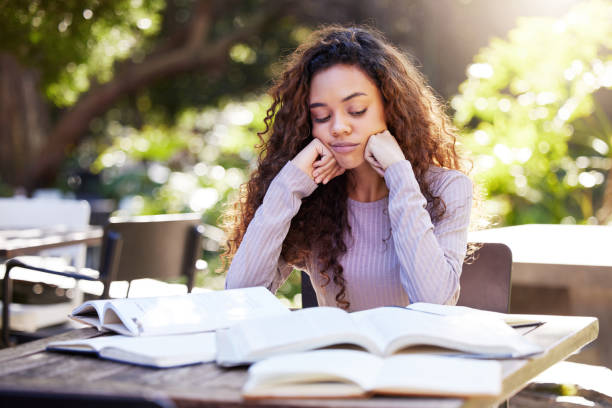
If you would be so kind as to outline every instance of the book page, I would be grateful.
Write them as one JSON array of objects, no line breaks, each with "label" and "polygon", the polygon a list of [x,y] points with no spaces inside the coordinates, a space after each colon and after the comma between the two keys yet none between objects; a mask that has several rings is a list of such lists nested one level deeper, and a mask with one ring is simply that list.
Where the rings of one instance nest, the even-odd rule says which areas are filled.
[{"label": "book page", "polygon": [[137,337],[123,336],[110,336],[113,340],[104,344],[99,353],[101,357],[118,361],[162,368],[215,361],[216,356],[215,337],[215,332],[199,333],[183,334],[160,336]]},{"label": "book page", "polygon": [[[273,294],[263,287],[255,287],[175,296],[144,298],[117,299],[108,302],[104,310],[104,327],[112,329],[125,334],[138,335],[154,335],[198,332],[214,330],[230,326],[235,322],[245,319],[291,313]],[[122,330],[119,323],[123,324],[126,330]]]},{"label": "book page", "polygon": [[47,344],[46,349],[50,350],[69,351],[87,353],[97,353],[105,343],[107,336],[98,337],[87,339],[82,339],[62,341],[57,341],[51,342]]},{"label": "book page", "polygon": [[[259,390],[265,390],[269,393],[275,388],[281,388],[286,385],[291,384],[295,396],[312,397],[321,396],[312,394],[312,384],[331,383],[326,392],[328,396],[332,394],[331,382],[354,384],[363,390],[373,388],[374,380],[382,366],[382,359],[367,352],[348,350],[316,350],[307,352],[279,355],[256,363],[249,368],[248,373],[249,377],[243,389],[243,395],[248,396],[262,395]],[[299,384],[307,385],[301,392]]]},{"label": "book page", "polygon": [[[233,348],[219,347],[218,361],[225,365],[252,362],[273,354],[301,351],[343,343],[355,344],[376,353],[382,352],[375,343],[368,339],[346,312],[341,309],[332,307],[317,307],[298,310],[286,315],[243,321],[231,327],[224,333],[224,337],[232,343]],[[227,355],[234,352],[236,355]]]},{"label": "book page", "polygon": [[463,358],[440,357],[433,355],[412,355],[403,354],[385,358],[373,389],[375,392],[387,394],[399,394],[454,396],[462,397],[467,396],[494,396],[501,393],[502,377],[502,367],[498,361],[488,361]]},{"label": "book page", "polygon": [[101,325],[104,306],[108,300],[91,300],[84,303],[73,309],[69,317],[76,321],[96,327],[100,330],[102,328]]},{"label": "book page", "polygon": [[159,367],[167,367],[204,362],[214,361],[216,353],[214,332],[163,336],[137,337],[121,335],[104,336],[87,339],[51,342],[47,346],[47,350],[55,350],[79,352],[96,352],[102,357],[124,362]]},{"label": "book page", "polygon": [[497,312],[482,310],[464,306],[457,306],[443,305],[421,302],[417,302],[406,307],[407,309],[445,316],[475,314],[478,316],[484,316],[498,318],[502,320],[512,327],[517,326],[533,324],[542,322],[535,319],[519,315],[506,314]]},{"label": "book page", "polygon": [[542,351],[541,347],[531,343],[522,337],[502,321],[496,318],[488,318],[481,316],[477,319],[469,315],[441,316],[428,313],[423,313],[399,307],[383,307],[359,312],[359,317],[375,327],[386,342],[385,355],[390,355],[405,347],[417,345],[429,345],[448,348],[470,353],[485,354],[492,358],[509,358],[534,354]]}]

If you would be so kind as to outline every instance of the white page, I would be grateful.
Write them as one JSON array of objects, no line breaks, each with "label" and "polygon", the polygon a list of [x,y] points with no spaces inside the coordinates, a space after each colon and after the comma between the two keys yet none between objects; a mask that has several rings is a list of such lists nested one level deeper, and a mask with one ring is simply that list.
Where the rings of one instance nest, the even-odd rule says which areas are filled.
[{"label": "white page", "polygon": [[522,337],[502,321],[498,319],[481,316],[477,319],[470,315],[444,316],[418,312],[398,307],[384,307],[353,313],[360,318],[364,319],[377,328],[382,337],[387,340],[386,356],[391,354],[406,346],[424,344],[450,348],[472,353],[494,354],[498,357],[513,357],[541,352],[541,347],[531,343]]},{"label": "white page", "polygon": [[97,327],[99,329],[101,329],[101,317],[103,314],[103,310],[107,300],[91,300],[84,303],[73,309],[69,317],[77,321]]},{"label": "white page", "polygon": [[420,311],[444,316],[457,315],[462,315],[470,313],[482,313],[496,315],[500,317],[504,314],[489,311],[485,311],[464,306],[456,306],[444,305],[422,302],[418,302],[410,304],[406,307],[407,309]]},{"label": "white page", "polygon": [[[291,313],[273,294],[263,287],[248,288],[164,297],[117,299],[109,302],[105,308],[105,315],[104,326],[124,334],[139,335],[154,335],[208,331],[230,326],[235,322],[245,319]],[[121,330],[117,323],[117,315],[129,332]],[[106,312],[109,310],[116,314]]]},{"label": "white page", "polygon": [[473,314],[476,316],[484,316],[501,319],[508,325],[518,325],[523,324],[538,323],[539,321],[519,315],[514,315],[472,308],[464,306],[459,306],[443,305],[421,302],[417,302],[406,307],[407,309],[445,316],[460,315]]},{"label": "white page", "polygon": [[258,319],[246,320],[231,327],[224,333],[223,341],[232,343],[232,347],[226,347],[227,344],[219,346],[218,362],[224,365],[231,365],[256,361],[264,357],[281,353],[302,351],[337,344],[348,343],[358,345],[377,353],[381,352],[374,343],[365,336],[346,312],[338,308],[330,307],[318,307],[299,310],[286,315]]},{"label": "white page", "polygon": [[168,367],[215,361],[216,354],[215,337],[215,332],[182,334],[163,336],[151,336],[139,337],[121,336],[120,341],[109,344],[102,348],[99,354],[103,357],[125,362],[149,365],[160,367]]},{"label": "white page", "polygon": [[354,383],[364,390],[372,388],[374,380],[382,365],[382,359],[367,352],[337,349],[333,350],[327,349],[280,355],[263,360],[252,365],[248,370],[249,378],[243,390],[246,394],[251,390],[261,386],[268,386],[305,382],[313,382],[340,381]]},{"label": "white page", "polygon": [[229,330],[239,332],[245,339],[249,350],[303,351],[305,346],[309,348],[315,348],[340,343],[352,343],[367,348],[373,347],[359,331],[358,327],[346,312],[341,309],[330,307],[315,307],[296,311],[286,316],[252,320],[239,323]]},{"label": "white page", "polygon": [[431,355],[420,355],[400,354],[385,359],[379,374],[376,380],[375,389],[389,393],[410,393],[426,395],[463,396],[473,395],[494,396],[501,393],[502,377],[502,367],[498,361],[488,361],[463,358],[442,357]]},{"label": "white page", "polygon": [[120,338],[122,339],[129,338],[134,339],[134,337],[121,335],[112,335],[108,336],[103,336],[86,339],[81,339],[49,342],[46,349],[51,350],[77,351],[86,352],[99,352],[104,347],[116,343]]},{"label": "white page", "polygon": [[138,337],[119,335],[104,336],[88,339],[50,342],[46,349],[84,352],[97,352],[103,357],[130,363],[142,364],[163,367],[214,361],[216,353],[215,342],[215,334],[212,332],[161,336]]}]

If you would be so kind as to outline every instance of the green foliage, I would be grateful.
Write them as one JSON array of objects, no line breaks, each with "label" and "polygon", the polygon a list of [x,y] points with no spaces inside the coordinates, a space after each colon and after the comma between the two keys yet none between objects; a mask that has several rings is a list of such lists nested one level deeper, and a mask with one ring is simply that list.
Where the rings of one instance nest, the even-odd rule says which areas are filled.
[{"label": "green foliage", "polygon": [[27,2],[16,2],[0,8],[0,27],[1,49],[10,53],[17,57],[27,66],[40,69],[42,76],[42,85],[49,100],[60,107],[72,105],[81,93],[89,89],[90,81],[106,82],[113,76],[113,63],[128,57],[142,56],[144,39],[159,32],[161,20],[161,13],[166,3],[162,0],[121,0],[115,1],[83,0],[49,1],[36,0]]},{"label": "green foliage", "polygon": [[504,224],[577,222],[600,223],[609,221],[605,215],[596,211],[603,205],[603,194],[608,172],[612,165],[610,147],[612,135],[612,125],[601,104],[612,97],[612,2],[595,0],[578,4],[564,18],[522,18],[505,40],[495,39],[474,58],[474,63],[468,67],[468,78],[460,87],[460,94],[454,97],[451,103],[456,112],[454,117],[456,125],[463,130],[465,147],[474,159],[476,179],[482,187],[490,212],[499,216]]},{"label": "green foliage", "polygon": [[[264,128],[263,121],[265,110],[270,102],[269,97],[255,97],[243,102],[232,102],[218,108],[192,109],[184,110],[173,127],[157,123],[154,116],[140,129],[120,124],[116,119],[117,112],[111,110],[100,133],[108,134],[107,138],[83,144],[79,149],[80,163],[89,165],[91,171],[100,174],[105,189],[104,196],[119,199],[122,205],[117,214],[156,214],[194,211],[202,213],[205,227],[204,258],[206,266],[198,284],[219,289],[223,287],[224,277],[213,272],[220,266],[219,260],[220,248],[224,241],[223,231],[217,226],[224,207],[229,198],[247,178],[255,158],[254,146],[259,140],[256,133]],[[295,292],[295,288],[286,290]]]},{"label": "green foliage", "polygon": [[[223,287],[223,277],[213,272],[218,268],[223,233],[217,225],[224,205],[238,186],[246,180],[254,159],[254,146],[258,141],[256,132],[264,129],[263,118],[269,101],[260,95],[269,85],[281,53],[294,47],[308,30],[288,15],[230,48],[226,61],[219,61],[219,70],[197,71],[164,78],[133,95],[128,95],[102,116],[91,121],[89,132],[66,162],[59,178],[61,188],[79,194],[114,199],[120,203],[120,213],[143,214],[195,211],[202,212],[206,229],[204,273],[197,284],[217,288]],[[116,74],[118,65],[127,59],[137,64],[150,52],[178,34],[190,20],[195,4],[193,0],[122,0],[111,2],[93,0],[41,1],[10,5],[0,8],[0,34],[2,50],[18,57],[22,64],[40,71],[42,89],[46,98],[58,108],[69,107],[96,82],[107,82]],[[234,7],[219,7],[210,27],[209,41],[221,40],[247,24],[266,5],[260,0],[247,0]],[[281,292],[290,295],[299,291],[299,283],[292,277]]]}]

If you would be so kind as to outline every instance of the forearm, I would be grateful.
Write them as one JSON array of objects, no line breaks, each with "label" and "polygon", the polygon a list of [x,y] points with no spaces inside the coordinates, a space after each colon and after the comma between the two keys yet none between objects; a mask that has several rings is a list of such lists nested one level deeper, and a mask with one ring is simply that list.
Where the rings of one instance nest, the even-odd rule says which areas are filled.
[{"label": "forearm", "polygon": [[446,303],[454,297],[459,285],[459,280],[467,243],[467,232],[471,207],[471,184],[465,176],[455,177],[450,181],[441,198],[446,206],[446,210],[441,220],[434,226],[429,213],[425,208],[426,202],[412,171],[411,163],[403,162],[390,167],[384,176],[390,188],[389,211],[396,253],[400,262],[400,276],[403,287],[412,302]]},{"label": "forearm", "polygon": [[288,163],[275,178],[270,185],[261,205],[257,210],[232,261],[226,277],[225,288],[231,288],[257,286],[263,286],[275,292],[282,283],[292,269],[279,261],[283,242],[289,230],[291,220],[299,210],[302,199],[312,193],[317,185],[304,173],[292,164]]}]

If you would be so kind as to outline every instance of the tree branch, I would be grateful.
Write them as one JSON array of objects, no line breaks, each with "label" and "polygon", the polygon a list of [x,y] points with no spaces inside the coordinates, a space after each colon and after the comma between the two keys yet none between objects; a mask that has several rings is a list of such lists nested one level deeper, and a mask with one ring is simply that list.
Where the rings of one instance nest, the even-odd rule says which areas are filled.
[{"label": "tree branch", "polygon": [[219,39],[211,44],[207,41],[213,16],[206,0],[198,1],[189,26],[187,39],[182,47],[162,52],[153,52],[140,63],[126,63],[111,81],[96,86],[81,97],[74,106],[61,115],[49,138],[45,153],[31,168],[27,178],[29,191],[52,180],[67,152],[86,134],[90,121],[110,109],[118,99],[151,84],[160,79],[195,70],[213,69],[227,62],[228,52],[232,45],[262,30],[267,24],[281,13],[282,8],[278,7],[272,12],[263,12],[253,17],[247,25],[228,36]]}]

